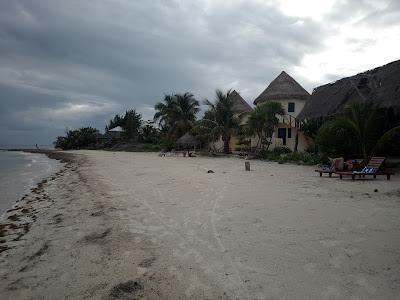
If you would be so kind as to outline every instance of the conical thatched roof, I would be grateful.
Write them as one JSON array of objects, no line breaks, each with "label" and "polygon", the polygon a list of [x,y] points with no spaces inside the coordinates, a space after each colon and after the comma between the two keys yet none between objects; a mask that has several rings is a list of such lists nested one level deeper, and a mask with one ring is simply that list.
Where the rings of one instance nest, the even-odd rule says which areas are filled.
[{"label": "conical thatched roof", "polygon": [[188,131],[187,133],[186,133],[176,141],[176,144],[181,145],[198,145],[200,142],[193,137]]},{"label": "conical thatched roof", "polygon": [[400,109],[400,60],[382,66],[353,76],[341,79],[333,83],[328,84],[315,88],[309,100],[299,115],[299,119],[312,119],[340,114],[342,114],[348,106],[356,102],[372,102],[381,107],[391,107]]},{"label": "conical thatched roof", "polygon": [[239,93],[234,90],[233,90],[230,95],[230,99],[234,102],[233,109],[234,112],[239,114],[248,113],[252,111],[253,110],[249,104],[243,99]]},{"label": "conical thatched roof", "polygon": [[309,99],[310,95],[302,86],[289,75],[284,71],[282,71],[279,76],[275,78],[261,94],[254,100],[254,104],[256,105],[263,102],[270,100],[289,99]]},{"label": "conical thatched roof", "polygon": [[120,126],[118,126],[113,128],[107,131],[111,132],[124,132],[125,130]]}]

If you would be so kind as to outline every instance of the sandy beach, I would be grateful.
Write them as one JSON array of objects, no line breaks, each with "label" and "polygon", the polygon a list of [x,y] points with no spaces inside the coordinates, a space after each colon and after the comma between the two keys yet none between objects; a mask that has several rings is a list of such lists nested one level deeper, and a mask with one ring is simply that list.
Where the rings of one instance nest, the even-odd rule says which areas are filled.
[{"label": "sandy beach", "polygon": [[321,177],[310,167],[251,160],[251,172],[244,171],[244,160],[235,158],[207,158],[159,157],[154,153],[134,153],[91,151],[72,151],[59,154],[67,162],[61,171],[41,183],[22,199],[1,223],[0,292],[2,299],[290,299],[397,299],[400,292],[400,181],[399,173],[388,182],[384,176],[374,180],[358,180]]}]

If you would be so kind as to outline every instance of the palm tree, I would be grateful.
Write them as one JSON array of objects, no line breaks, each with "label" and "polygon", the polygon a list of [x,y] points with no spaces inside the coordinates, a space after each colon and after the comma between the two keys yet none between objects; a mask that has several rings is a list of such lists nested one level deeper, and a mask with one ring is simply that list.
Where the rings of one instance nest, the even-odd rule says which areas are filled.
[{"label": "palm tree", "polygon": [[171,95],[164,95],[164,100],[163,98],[164,104],[163,102],[159,102],[155,105],[154,109],[155,107],[156,112],[154,116],[154,121],[158,121],[158,125],[162,128],[169,126],[172,121],[173,121],[176,109],[176,102],[174,97],[171,93]]},{"label": "palm tree", "polygon": [[157,121],[160,127],[168,132],[168,139],[175,139],[182,135],[191,129],[196,120],[196,116],[199,111],[199,102],[195,99],[193,94],[187,92],[183,94],[167,95],[164,96],[164,103],[160,102],[155,105],[156,112],[154,116],[154,120]]},{"label": "palm tree", "polygon": [[211,137],[215,140],[221,137],[224,143],[224,153],[231,153],[229,144],[231,139],[232,135],[238,131],[239,127],[239,121],[238,117],[234,115],[233,108],[233,102],[230,97],[231,91],[230,89],[225,93],[218,89],[216,92],[216,98],[214,104],[208,100],[203,101],[209,108],[209,110],[205,112],[204,118],[201,122],[201,126],[208,128],[208,131]]},{"label": "palm tree", "polygon": [[142,117],[140,113],[137,113],[135,109],[130,109],[132,110],[127,110],[123,118],[123,124],[121,125],[124,130],[124,135],[127,139],[132,141],[137,139],[139,136],[140,129],[142,125]]},{"label": "palm tree", "polygon": [[193,125],[196,120],[196,114],[200,111],[199,106],[199,102],[195,99],[193,94],[187,92],[183,94],[176,94],[175,97],[177,104],[176,110],[177,114],[175,121],[175,130],[178,137],[182,135],[191,129]]},{"label": "palm tree", "polygon": [[354,103],[348,110],[349,116],[344,119],[351,125],[355,132],[357,141],[360,147],[360,149],[364,158],[367,159],[372,150],[376,144],[379,137],[378,128],[379,130],[379,113],[377,108],[371,103],[362,104],[360,103]]},{"label": "palm tree", "polygon": [[354,152],[360,153],[367,162],[377,151],[384,152],[390,148],[396,148],[396,141],[400,136],[400,126],[396,126],[385,132],[382,128],[382,115],[379,109],[371,103],[355,103],[348,108],[347,115],[327,122],[319,129],[316,141],[323,151],[328,153],[330,151],[339,155],[345,155],[354,154]]},{"label": "palm tree", "polygon": [[356,140],[359,146],[364,159],[368,160],[376,151],[398,134],[400,130],[400,126],[397,126],[385,132],[382,132],[380,127],[382,115],[381,115],[377,106],[370,102],[368,103],[355,103],[348,108],[348,116],[343,119],[352,127],[355,133]]},{"label": "palm tree", "polygon": [[284,110],[281,104],[277,102],[268,102],[264,104],[255,108],[249,117],[247,124],[248,134],[252,135],[256,135],[258,138],[257,144],[257,148],[264,149],[264,146],[267,146],[268,151],[274,131],[279,122],[277,115],[284,115]]}]

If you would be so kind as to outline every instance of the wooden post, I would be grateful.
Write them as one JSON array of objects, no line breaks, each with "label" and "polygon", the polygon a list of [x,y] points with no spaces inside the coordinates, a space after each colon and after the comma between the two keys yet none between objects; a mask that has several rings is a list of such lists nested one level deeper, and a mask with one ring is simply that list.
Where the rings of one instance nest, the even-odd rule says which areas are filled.
[{"label": "wooden post", "polygon": [[245,161],[245,169],[246,171],[250,171],[250,161]]}]

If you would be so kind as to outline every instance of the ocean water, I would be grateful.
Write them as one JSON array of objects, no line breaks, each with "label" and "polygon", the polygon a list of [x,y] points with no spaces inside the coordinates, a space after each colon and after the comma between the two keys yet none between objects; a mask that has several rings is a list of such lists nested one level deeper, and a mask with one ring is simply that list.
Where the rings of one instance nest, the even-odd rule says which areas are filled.
[{"label": "ocean water", "polygon": [[7,210],[13,207],[16,202],[20,198],[39,182],[46,177],[56,172],[61,168],[62,164],[58,160],[49,159],[46,155],[42,154],[31,153],[11,151],[0,151],[0,216]]}]

